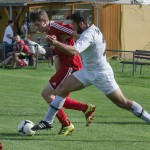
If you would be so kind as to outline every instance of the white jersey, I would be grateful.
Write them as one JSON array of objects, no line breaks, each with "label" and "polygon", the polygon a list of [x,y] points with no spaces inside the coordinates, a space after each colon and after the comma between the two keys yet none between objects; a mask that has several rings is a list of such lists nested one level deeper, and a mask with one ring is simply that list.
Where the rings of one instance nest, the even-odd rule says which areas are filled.
[{"label": "white jersey", "polygon": [[3,40],[3,42],[7,42],[8,44],[12,44],[12,39],[8,38],[7,35],[8,33],[12,38],[14,35],[13,30],[11,26],[9,25],[8,25],[5,30]]},{"label": "white jersey", "polygon": [[107,61],[105,53],[106,48],[106,44],[103,39],[103,36],[99,29],[94,25],[93,25],[87,29],[81,34],[79,39],[76,42],[74,46],[77,49],[81,56],[83,65],[83,69],[80,70],[73,73],[74,76],[86,87],[92,85],[96,86],[97,88],[107,95],[111,93],[117,89],[119,87],[114,78],[113,70]]},{"label": "white jersey", "polygon": [[74,46],[77,49],[81,56],[83,65],[86,70],[90,71],[100,69],[102,72],[102,70],[110,67],[109,63],[107,62],[105,53],[106,47],[106,43],[104,41],[103,36],[99,29],[94,25],[93,25],[90,27],[81,34],[79,39],[76,42]]}]

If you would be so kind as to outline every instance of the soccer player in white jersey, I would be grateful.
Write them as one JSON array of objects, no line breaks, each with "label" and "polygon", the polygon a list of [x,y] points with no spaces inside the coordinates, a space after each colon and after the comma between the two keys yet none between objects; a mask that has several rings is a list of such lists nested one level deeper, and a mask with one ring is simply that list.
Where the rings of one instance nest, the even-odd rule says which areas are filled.
[{"label": "soccer player in white jersey", "polygon": [[88,19],[84,12],[77,12],[73,14],[72,14],[71,18],[72,22],[73,25],[78,34],[81,34],[80,37],[73,46],[66,45],[62,43],[61,43],[51,36],[48,36],[49,42],[55,46],[55,47],[64,52],[68,54],[73,56],[79,54],[81,55],[83,64],[83,69],[75,72],[71,75],[66,78],[57,91],[57,95],[51,104],[51,107],[49,119],[49,124],[52,124],[55,116],[60,108],[62,108],[63,105],[65,101],[66,94],[69,92],[80,90],[88,86],[93,85],[99,89],[101,91],[114,103],[119,107],[125,109],[129,111],[146,122],[150,124],[150,114],[145,111],[140,104],[137,103],[125,97],[120,88],[116,82],[114,76],[113,71],[111,67],[107,61],[105,52],[106,44],[104,40],[103,41],[103,36],[99,29],[94,25],[89,26]]}]

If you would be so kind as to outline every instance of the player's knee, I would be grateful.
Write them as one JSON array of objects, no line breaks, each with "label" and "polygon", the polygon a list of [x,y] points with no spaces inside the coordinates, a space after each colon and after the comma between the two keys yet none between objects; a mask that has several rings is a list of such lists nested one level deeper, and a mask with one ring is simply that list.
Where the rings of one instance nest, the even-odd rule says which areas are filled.
[{"label": "player's knee", "polygon": [[49,101],[52,101],[55,97],[56,96],[52,95],[51,94],[48,90],[44,89],[41,93],[41,95],[46,102],[49,103],[51,102]]}]

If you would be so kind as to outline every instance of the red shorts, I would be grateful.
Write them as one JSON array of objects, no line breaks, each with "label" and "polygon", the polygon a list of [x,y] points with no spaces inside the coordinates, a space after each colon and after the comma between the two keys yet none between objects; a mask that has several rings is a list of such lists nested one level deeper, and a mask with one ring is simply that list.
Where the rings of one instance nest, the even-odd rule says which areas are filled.
[{"label": "red shorts", "polygon": [[72,67],[68,67],[66,65],[64,69],[64,67],[60,67],[58,71],[50,78],[49,82],[50,84],[53,88],[53,89],[57,89],[57,88],[64,80],[66,78],[74,72]]}]

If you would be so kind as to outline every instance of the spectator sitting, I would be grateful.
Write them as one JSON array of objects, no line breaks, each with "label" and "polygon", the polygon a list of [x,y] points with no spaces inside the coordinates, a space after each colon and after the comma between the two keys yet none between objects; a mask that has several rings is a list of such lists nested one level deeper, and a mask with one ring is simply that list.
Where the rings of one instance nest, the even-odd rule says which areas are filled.
[{"label": "spectator sitting", "polygon": [[1,65],[4,65],[2,66],[9,64],[12,60],[13,66],[13,68],[16,68],[18,66],[23,66],[27,65],[26,60],[24,63],[24,59],[28,59],[26,57],[30,54],[30,50],[28,46],[24,44],[26,43],[22,40],[21,39],[19,35],[17,35],[14,37],[15,41],[13,47],[13,52],[11,52],[7,55],[10,56],[2,62]]},{"label": "spectator sitting", "polygon": [[[15,51],[16,51],[18,52],[14,53],[13,58],[14,56],[13,60],[14,58],[13,68],[16,68],[18,66],[24,66],[28,65],[25,60],[25,58],[26,60],[28,55],[29,57],[30,51],[30,50],[28,46],[27,46],[23,40],[22,41],[19,35],[16,35],[15,37],[15,41],[14,45],[15,43],[14,47]],[[23,61],[23,65],[22,63]]]},{"label": "spectator sitting", "polygon": [[45,57],[46,51],[41,45],[35,42],[28,39],[23,41],[25,41],[25,42],[28,46],[30,50],[31,56],[30,54],[29,61],[29,65],[33,66],[34,68],[36,64],[36,55],[37,53],[39,57],[40,56]]}]

